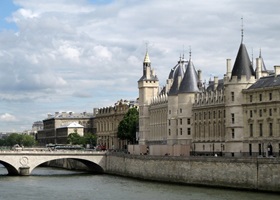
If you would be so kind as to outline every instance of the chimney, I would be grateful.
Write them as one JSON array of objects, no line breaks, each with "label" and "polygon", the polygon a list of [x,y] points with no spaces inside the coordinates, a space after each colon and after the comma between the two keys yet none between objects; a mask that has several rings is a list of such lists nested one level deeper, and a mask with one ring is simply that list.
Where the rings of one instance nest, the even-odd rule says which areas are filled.
[{"label": "chimney", "polygon": [[198,78],[200,82],[202,81],[201,72],[201,70],[198,70]]},{"label": "chimney", "polygon": [[226,61],[227,63],[227,77],[230,78],[231,76],[231,69],[232,71],[231,66],[231,59],[227,59]]},{"label": "chimney", "polygon": [[278,77],[276,76],[280,74],[280,66],[274,66],[275,73],[275,77]]},{"label": "chimney", "polygon": [[214,78],[214,90],[216,90],[218,85],[218,77],[216,75]]},{"label": "chimney", "polygon": [[262,67],[262,59],[260,58],[256,58],[256,78],[257,80],[261,78],[262,74],[262,69],[261,71]]}]

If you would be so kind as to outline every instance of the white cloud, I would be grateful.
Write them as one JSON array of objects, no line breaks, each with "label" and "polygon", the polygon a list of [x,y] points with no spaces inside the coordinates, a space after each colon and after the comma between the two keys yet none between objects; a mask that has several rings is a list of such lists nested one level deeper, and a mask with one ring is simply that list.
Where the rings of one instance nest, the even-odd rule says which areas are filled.
[{"label": "white cloud", "polygon": [[[193,61],[197,69],[201,69],[203,78],[208,80],[210,74],[222,77],[226,70],[226,59],[231,58],[233,64],[240,42],[240,19],[243,15],[245,34],[244,41],[250,54],[253,47],[255,58],[261,46],[266,65],[271,70],[273,65],[279,64],[279,57],[280,45],[278,25],[280,18],[278,13],[279,1],[272,0],[268,3],[263,1],[256,0],[253,5],[250,1],[232,0],[219,1],[215,0],[207,1],[199,0],[193,1],[179,0],[175,1],[165,0],[158,1],[142,0],[131,1],[127,0],[114,1],[104,4],[94,4],[86,0],[50,0],[46,1],[30,0],[13,0],[19,8],[7,18],[18,27],[18,31],[6,30],[0,32],[0,105],[2,113],[20,113],[17,117],[32,126],[33,121],[41,120],[41,113],[55,112],[62,109],[80,111],[93,109],[82,107],[88,105],[93,107],[104,106],[109,102],[115,102],[120,99],[137,98],[138,94],[137,83],[142,73],[142,63],[146,49],[145,42],[149,41],[149,53],[152,64],[162,84],[164,84],[171,68],[177,63],[179,56],[184,53],[186,58],[191,45]],[[16,123],[14,128],[25,125]],[[7,125],[0,123],[3,130]]]},{"label": "white cloud", "polygon": [[16,117],[8,113],[7,113],[0,115],[0,121],[8,122],[12,122],[17,121]]}]

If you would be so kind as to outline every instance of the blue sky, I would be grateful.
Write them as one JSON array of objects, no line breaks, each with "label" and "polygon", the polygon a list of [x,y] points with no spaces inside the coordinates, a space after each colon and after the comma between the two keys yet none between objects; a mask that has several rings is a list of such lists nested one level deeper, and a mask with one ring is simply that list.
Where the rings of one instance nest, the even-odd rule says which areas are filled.
[{"label": "blue sky", "polygon": [[180,55],[185,54],[187,57],[190,45],[192,50],[192,59],[197,70],[201,68],[203,79],[207,81],[214,76],[221,78],[226,71],[226,59],[231,58],[233,65],[241,39],[241,17],[244,17],[244,42],[250,55],[256,58],[261,47],[267,69],[273,69],[273,65],[280,65],[280,42],[279,25],[280,17],[278,9],[280,5],[278,0],[263,1],[259,0],[252,1],[248,0],[211,0],[207,1],[201,0],[112,0],[108,1],[96,0],[50,0],[46,1],[32,0],[0,0],[0,131],[20,131],[31,129],[33,122],[45,119],[48,113],[52,114],[57,111],[90,112],[95,108],[110,106],[121,99],[135,100],[138,96],[137,82],[142,74],[142,64],[146,48],[145,45],[148,41],[150,59],[162,86],[164,85],[170,70],[177,62]]}]

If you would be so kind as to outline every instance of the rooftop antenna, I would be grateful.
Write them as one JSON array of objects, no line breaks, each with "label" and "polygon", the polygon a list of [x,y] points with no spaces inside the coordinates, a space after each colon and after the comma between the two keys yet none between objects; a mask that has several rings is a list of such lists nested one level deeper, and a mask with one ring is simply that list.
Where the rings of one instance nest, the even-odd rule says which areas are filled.
[{"label": "rooftop antenna", "polygon": [[254,62],[253,51],[253,47],[252,49],[252,67],[254,67]]},{"label": "rooftop antenna", "polygon": [[192,54],[191,50],[191,46],[189,46],[189,58],[191,61],[191,54]]},{"label": "rooftop antenna", "polygon": [[241,18],[241,43],[243,43],[244,31],[243,19],[243,15]]},{"label": "rooftop antenna", "polygon": [[149,42],[147,42],[149,41],[145,42],[146,48],[146,52],[148,52],[148,48]]},{"label": "rooftop antenna", "polygon": [[260,47],[259,54],[259,58],[263,57],[261,55],[261,49]]},{"label": "rooftop antenna", "polygon": [[183,46],[183,58],[184,60],[184,56],[185,48],[183,44]]}]

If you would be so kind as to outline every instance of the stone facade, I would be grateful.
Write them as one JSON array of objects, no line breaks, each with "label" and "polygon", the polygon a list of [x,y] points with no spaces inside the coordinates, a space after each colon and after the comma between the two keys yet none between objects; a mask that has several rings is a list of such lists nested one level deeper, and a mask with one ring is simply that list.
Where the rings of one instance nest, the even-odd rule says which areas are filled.
[{"label": "stone facade", "polygon": [[[77,114],[70,112],[69,113],[63,112],[62,113],[56,112],[55,115],[48,115],[48,118],[43,120],[43,130],[39,130],[37,136],[37,140],[40,146],[41,145],[45,145],[50,143],[55,144],[67,144],[67,136],[71,133],[72,133],[76,131],[81,135],[85,135],[83,134],[88,133],[95,134],[95,130],[93,126],[93,122],[94,116],[92,113],[81,113]],[[79,127],[75,126],[76,127],[68,126],[72,123],[76,123],[80,125]]]},{"label": "stone facade", "polygon": [[133,101],[121,100],[117,102],[116,102],[114,106],[107,107],[98,109],[96,115],[94,119],[94,126],[96,130],[97,140],[97,145],[99,145],[103,146],[107,149],[122,149],[127,145],[127,141],[125,140],[120,140],[117,136],[118,129],[118,125],[130,108],[135,107],[137,107],[137,102]]},{"label": "stone facade", "polygon": [[[164,155],[168,154],[170,147],[175,145],[188,146],[178,155],[206,155],[213,156],[215,155],[235,157],[248,156],[278,156],[280,151],[280,118],[278,117],[280,113],[279,107],[280,101],[279,91],[280,85],[280,67],[276,66],[273,72],[266,69],[261,53],[256,60],[256,68],[254,69],[247,52],[245,45],[241,42],[233,67],[232,67],[230,58],[226,60],[226,72],[221,80],[217,76],[207,84],[201,82],[201,71],[195,69],[191,57],[191,53],[188,61],[181,57],[175,67],[172,68],[165,85],[160,91],[158,79],[151,67],[151,62],[147,51],[143,63],[143,74],[138,82],[139,96],[139,128],[140,132],[139,145],[146,145],[148,148],[135,148],[141,152],[133,151],[137,154],[152,154],[149,150],[157,145],[165,145],[166,152]],[[183,152],[189,148],[190,152]],[[161,153],[163,147],[159,147]]]}]

